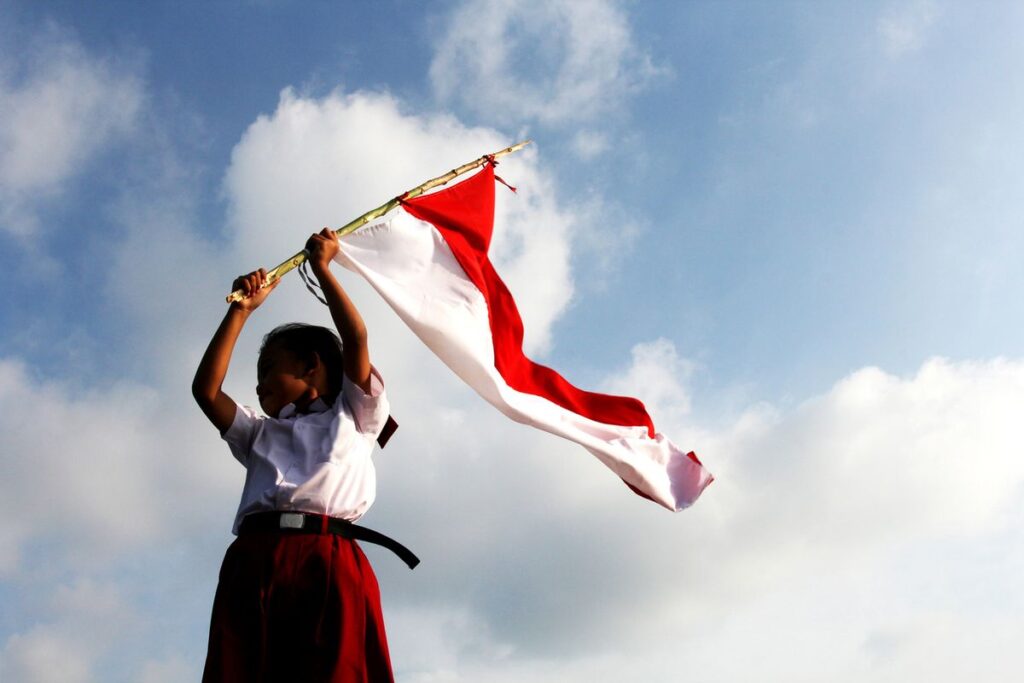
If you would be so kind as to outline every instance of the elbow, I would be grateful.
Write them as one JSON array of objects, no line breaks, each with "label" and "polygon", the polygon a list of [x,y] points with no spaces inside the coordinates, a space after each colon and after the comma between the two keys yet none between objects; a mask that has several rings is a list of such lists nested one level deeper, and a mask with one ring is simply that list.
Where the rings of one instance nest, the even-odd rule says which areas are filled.
[{"label": "elbow", "polygon": [[214,402],[216,394],[216,389],[212,389],[197,378],[192,384],[192,395],[196,402],[201,406],[212,405]]},{"label": "elbow", "polygon": [[353,337],[355,343],[361,346],[366,346],[368,339],[368,334],[365,325],[361,325],[354,333]]},{"label": "elbow", "polygon": [[367,329],[365,325],[360,325],[351,329],[347,330],[342,340],[344,348],[349,349],[360,347],[366,347],[368,339]]}]

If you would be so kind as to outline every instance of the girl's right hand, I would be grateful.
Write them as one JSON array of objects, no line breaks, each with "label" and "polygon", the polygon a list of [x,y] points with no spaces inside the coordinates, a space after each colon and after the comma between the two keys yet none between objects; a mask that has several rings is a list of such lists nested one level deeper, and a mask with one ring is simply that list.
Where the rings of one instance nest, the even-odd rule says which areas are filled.
[{"label": "girl's right hand", "polygon": [[260,306],[269,294],[280,283],[280,278],[265,286],[267,279],[266,270],[261,268],[246,275],[240,276],[233,281],[232,291],[242,289],[244,297],[241,301],[237,301],[232,304],[246,311],[251,311]]}]

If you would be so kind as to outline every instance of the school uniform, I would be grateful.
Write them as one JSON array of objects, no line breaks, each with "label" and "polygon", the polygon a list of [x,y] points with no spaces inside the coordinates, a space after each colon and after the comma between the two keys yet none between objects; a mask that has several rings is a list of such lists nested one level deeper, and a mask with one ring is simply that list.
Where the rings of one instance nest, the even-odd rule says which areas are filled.
[{"label": "school uniform", "polygon": [[371,455],[378,437],[391,428],[388,403],[380,374],[373,368],[369,394],[347,379],[332,406],[317,398],[302,415],[291,404],[281,409],[277,418],[269,418],[239,404],[232,425],[222,435],[236,459],[246,468],[246,478],[232,531],[238,536],[226,552],[214,602],[204,683],[372,683],[393,681],[376,577],[355,537],[389,546],[413,567],[417,559],[392,540],[351,524],[361,518],[375,499],[376,481]]}]

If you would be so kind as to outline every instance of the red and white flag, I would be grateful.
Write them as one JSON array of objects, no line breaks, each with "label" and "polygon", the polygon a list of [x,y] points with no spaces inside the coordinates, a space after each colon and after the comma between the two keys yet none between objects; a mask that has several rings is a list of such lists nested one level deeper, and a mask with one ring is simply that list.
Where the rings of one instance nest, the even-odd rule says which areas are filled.
[{"label": "red and white flag", "polygon": [[493,228],[495,175],[490,163],[479,173],[444,190],[407,200],[380,221],[342,237],[338,263],[364,277],[417,335],[447,365],[472,388],[509,418],[547,431],[583,445],[636,492],[674,511],[690,506],[712,480],[693,452],[684,452],[657,431],[639,399],[586,392],[575,387],[551,369],[532,362],[522,351],[523,327],[515,302],[487,256]]}]

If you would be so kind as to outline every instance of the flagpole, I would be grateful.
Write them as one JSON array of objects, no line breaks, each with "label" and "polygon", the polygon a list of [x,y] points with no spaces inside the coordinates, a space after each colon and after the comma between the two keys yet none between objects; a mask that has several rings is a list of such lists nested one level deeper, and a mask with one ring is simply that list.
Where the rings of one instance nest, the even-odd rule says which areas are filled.
[{"label": "flagpole", "polygon": [[[402,201],[418,196],[436,187],[446,184],[455,178],[483,165],[489,161],[516,152],[531,143],[529,139],[494,153],[485,155],[426,182],[372,210],[365,213],[335,231],[339,237],[348,234],[397,207]],[[265,287],[280,279],[283,275],[299,266],[307,259],[304,251],[294,255],[268,272],[263,286]],[[242,300],[245,296],[240,288],[226,297],[228,303]]]}]

